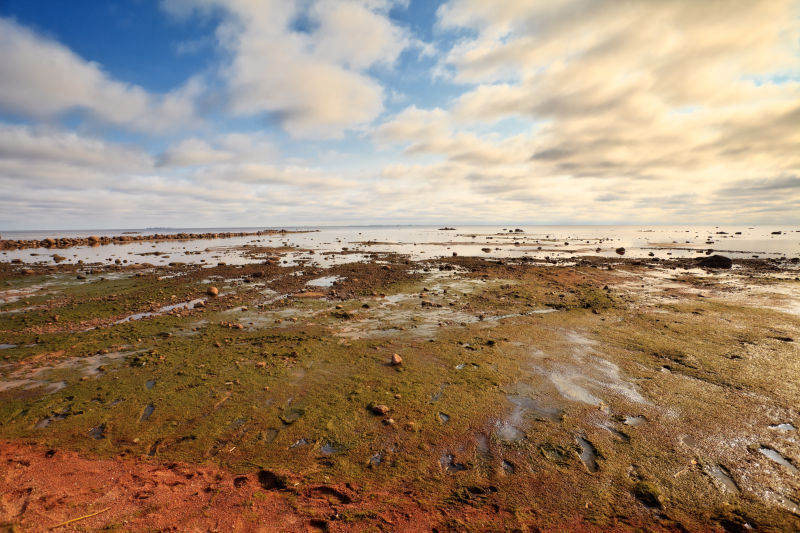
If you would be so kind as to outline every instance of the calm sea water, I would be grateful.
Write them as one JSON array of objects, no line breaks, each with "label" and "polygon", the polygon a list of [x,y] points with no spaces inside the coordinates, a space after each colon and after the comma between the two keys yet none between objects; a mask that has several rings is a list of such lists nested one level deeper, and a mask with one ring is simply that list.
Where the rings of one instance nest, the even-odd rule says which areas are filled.
[{"label": "calm sea water", "polygon": [[[458,226],[452,231],[433,226],[351,226],[329,227],[286,227],[287,230],[315,230],[309,233],[189,241],[139,242],[91,247],[76,247],[60,250],[41,248],[0,252],[0,261],[20,259],[27,263],[52,263],[53,254],[58,253],[67,257],[69,262],[104,263],[120,260],[129,263],[167,264],[171,262],[215,264],[219,262],[238,264],[263,261],[265,254],[249,258],[242,253],[242,246],[263,247],[289,246],[297,249],[281,255],[289,263],[305,260],[325,265],[362,260],[374,252],[393,252],[406,254],[413,259],[435,258],[449,255],[500,257],[568,258],[584,255],[616,256],[616,248],[626,248],[625,257],[698,257],[710,251],[737,258],[760,257],[800,257],[800,227],[790,226],[485,226]],[[37,239],[102,235],[113,236],[128,233],[146,234],[191,232],[200,233],[235,231],[254,232],[265,228],[200,228],[123,230],[2,232],[2,239]]]}]

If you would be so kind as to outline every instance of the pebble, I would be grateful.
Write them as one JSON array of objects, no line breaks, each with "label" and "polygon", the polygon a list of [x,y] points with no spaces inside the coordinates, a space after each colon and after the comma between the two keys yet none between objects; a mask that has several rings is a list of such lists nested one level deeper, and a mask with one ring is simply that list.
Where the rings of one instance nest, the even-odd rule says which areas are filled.
[{"label": "pebble", "polygon": [[217,296],[219,293],[219,291],[217,287],[210,286],[212,287],[208,287],[207,291],[206,291],[208,295],[213,296]]},{"label": "pebble", "polygon": [[391,358],[391,363],[394,367],[395,366],[401,365],[403,361],[402,358],[399,354],[395,353],[394,353]]},{"label": "pebble", "polygon": [[372,412],[377,415],[386,415],[388,414],[390,410],[388,406],[382,404],[372,405],[371,410]]}]

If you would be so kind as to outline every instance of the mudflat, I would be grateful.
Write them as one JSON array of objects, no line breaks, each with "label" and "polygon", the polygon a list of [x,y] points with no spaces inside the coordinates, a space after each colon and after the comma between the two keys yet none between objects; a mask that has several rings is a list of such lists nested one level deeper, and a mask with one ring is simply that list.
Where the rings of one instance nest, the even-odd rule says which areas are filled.
[{"label": "mudflat", "polygon": [[418,260],[394,253],[374,253],[365,261],[326,266],[281,263],[279,250],[268,251],[277,257],[245,265],[0,264],[0,523],[9,531],[69,530],[294,531],[785,531],[800,530],[800,380],[800,284],[796,262],[735,258],[731,269],[704,268],[694,259],[635,259],[585,256],[556,261],[525,258],[451,257]]}]

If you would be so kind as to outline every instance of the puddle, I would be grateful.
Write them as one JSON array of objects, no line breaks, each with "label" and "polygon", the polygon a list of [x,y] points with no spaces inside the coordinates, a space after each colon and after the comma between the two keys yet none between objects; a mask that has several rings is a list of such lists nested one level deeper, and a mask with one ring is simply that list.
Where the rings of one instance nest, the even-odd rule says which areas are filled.
[{"label": "puddle", "polygon": [[128,316],[113,323],[116,325],[154,316],[162,315],[178,309],[191,309],[198,303],[205,302],[205,299],[195,299],[193,300],[187,301],[169,305],[162,307],[155,311],[138,313]]},{"label": "puddle", "polygon": [[145,384],[146,389],[148,390],[152,389],[155,384],[156,384],[156,380],[154,379],[150,379],[152,380],[148,380]]},{"label": "puddle", "polygon": [[522,415],[529,411],[534,414],[537,418],[549,420],[553,422],[560,422],[563,414],[560,408],[548,407],[542,405],[536,400],[520,395],[508,395],[507,399],[515,406],[510,419],[515,422],[522,422]]},{"label": "puddle", "polygon": [[320,451],[322,455],[333,455],[340,452],[341,448],[333,445],[329,442],[327,442],[321,447]]},{"label": "puddle", "polygon": [[291,445],[290,444],[289,449],[294,449],[305,446],[309,444],[308,441],[304,438],[302,438],[297,441]]},{"label": "puddle", "polygon": [[139,422],[143,422],[147,421],[152,414],[154,412],[155,408],[153,404],[148,404],[145,408],[140,418]]},{"label": "puddle", "polygon": [[67,407],[67,409],[58,414],[44,418],[35,424],[34,429],[41,429],[47,427],[54,421],[63,420],[67,418],[70,414],[71,409]]},{"label": "puddle", "polygon": [[790,512],[794,513],[796,515],[800,516],[800,504],[791,499],[779,494],[772,492],[766,492],[767,500],[771,501]]},{"label": "puddle", "polygon": [[440,390],[432,395],[431,398],[430,403],[434,403],[440,400],[444,391],[446,388],[448,384],[441,384],[440,386]]},{"label": "puddle", "polygon": [[624,418],[624,424],[629,426],[636,427],[643,425],[648,421],[644,416],[629,416]]},{"label": "puddle", "polygon": [[11,344],[0,344],[0,350],[16,348],[19,345]]},{"label": "puddle", "polygon": [[779,423],[781,424],[770,425],[768,429],[783,431],[795,431],[796,429],[797,428],[790,423]]},{"label": "puddle", "polygon": [[101,423],[101,424],[89,430],[89,434],[93,439],[98,440],[105,438],[106,423]]},{"label": "puddle", "polygon": [[[21,368],[8,375],[9,380],[0,381],[0,392],[18,388],[26,390],[37,388],[42,388],[44,394],[51,394],[66,387],[67,383],[63,379],[63,372],[75,372],[81,377],[86,376],[90,377],[99,375],[106,370],[106,365],[123,357],[139,352],[113,352],[106,354],[97,354],[89,356],[69,358],[51,366],[43,366],[35,369]],[[52,381],[48,378],[55,378],[59,381]]]},{"label": "puddle", "polygon": [[772,448],[764,447],[763,446],[759,448],[759,452],[774,462],[783,466],[789,470],[792,474],[796,474],[800,473],[796,467],[779,453]]},{"label": "puddle", "polygon": [[593,473],[598,471],[599,467],[596,460],[597,454],[595,447],[587,440],[580,436],[576,437],[576,441],[581,448],[580,457],[589,472]]},{"label": "puddle", "polygon": [[441,412],[437,414],[442,422],[443,423],[448,423],[451,417],[448,414]]},{"label": "puddle", "polygon": [[287,425],[291,425],[302,417],[305,413],[305,409],[297,407],[292,407],[285,410],[279,417],[282,422]]},{"label": "puddle", "polygon": [[440,464],[445,471],[452,473],[467,470],[467,466],[461,463],[456,463],[453,455],[449,454],[443,454],[440,458]]},{"label": "puddle", "polygon": [[713,464],[707,466],[706,469],[707,473],[714,479],[723,490],[735,494],[739,494],[739,488],[732,478],[728,469],[721,465]]},{"label": "puddle", "polygon": [[504,460],[502,462],[502,467],[505,472],[509,474],[513,474],[516,472],[516,468],[511,462]]},{"label": "puddle", "polygon": [[277,437],[279,433],[279,430],[274,428],[269,428],[263,432],[263,439],[266,443],[270,443],[274,441]]},{"label": "puddle", "polygon": [[305,285],[316,287],[329,287],[333,286],[333,284],[342,279],[340,276],[327,276],[310,280]]},{"label": "puddle", "polygon": [[534,372],[547,378],[556,389],[560,396],[568,400],[598,406],[603,400],[596,395],[597,390],[609,391],[619,395],[630,401],[644,404],[648,403],[635,387],[622,376],[618,367],[613,363],[595,355],[593,347],[598,343],[573,331],[567,331],[562,335],[569,344],[571,358],[566,360],[559,358],[558,364],[548,362],[543,353],[537,349],[531,350],[531,358],[533,362],[530,367]]},{"label": "puddle", "polygon": [[466,368],[469,369],[473,370],[477,370],[480,366],[474,363],[470,363],[466,364],[467,363],[463,363],[458,365],[454,368],[457,370],[462,370]]},{"label": "puddle", "polygon": [[21,388],[25,390],[29,390],[37,388],[42,388],[44,394],[52,394],[66,387],[66,383],[63,381],[55,382],[27,379],[19,379],[21,380],[0,381],[0,392],[2,392],[17,388]]},{"label": "puddle", "polygon": [[372,465],[376,466],[382,463],[383,459],[383,453],[381,452],[377,452],[370,457],[369,462]]}]

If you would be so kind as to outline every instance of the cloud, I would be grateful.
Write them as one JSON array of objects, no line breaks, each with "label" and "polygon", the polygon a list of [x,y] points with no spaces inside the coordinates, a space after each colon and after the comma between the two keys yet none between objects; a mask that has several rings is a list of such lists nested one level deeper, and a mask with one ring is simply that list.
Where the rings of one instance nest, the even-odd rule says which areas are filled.
[{"label": "cloud", "polygon": [[150,171],[153,167],[153,160],[148,154],[134,147],[110,144],[100,139],[80,136],[76,133],[59,130],[19,125],[0,124],[0,180],[4,183],[3,190],[10,194],[13,190],[29,187],[44,194],[46,189],[57,187],[72,189],[79,189],[107,183],[109,179],[124,179],[125,174]]},{"label": "cloud", "polygon": [[278,214],[292,208],[293,220],[311,219],[328,210],[348,207],[353,191],[357,191],[360,183],[351,178],[310,166],[283,163],[273,145],[261,134],[225,134],[206,141],[194,138],[178,142],[157,159],[133,146],[121,145],[59,129],[5,124],[0,123],[0,191],[0,222],[6,227],[106,227],[119,224],[139,227],[143,224],[196,224],[200,213],[205,224],[231,225],[231,217],[247,217],[250,224],[287,224]]},{"label": "cloud", "polygon": [[[280,0],[265,0],[257,2],[250,0],[165,0],[164,7],[173,15],[186,17],[195,12],[206,13],[213,11],[223,14],[223,21],[217,29],[218,44],[228,53],[229,60],[221,67],[221,74],[228,91],[229,109],[237,115],[272,114],[292,136],[306,138],[341,137],[345,130],[358,128],[376,118],[383,109],[384,91],[381,85],[367,74],[366,70],[377,65],[391,65],[411,41],[405,31],[391,22],[387,15],[391,2],[346,0],[342,1],[318,0],[304,13],[300,11],[302,4]],[[310,18],[309,31],[301,31],[293,25],[302,13]]]},{"label": "cloud", "polygon": [[189,80],[184,86],[164,95],[154,95],[138,86],[117,81],[103,71],[100,65],[83,59],[61,44],[37,34],[12,20],[0,18],[0,89],[0,109],[18,115],[41,120],[61,117],[70,112],[79,111],[98,121],[142,131],[159,132],[195,122],[194,99],[203,88],[198,79]]},{"label": "cloud", "polygon": [[[403,180],[424,179],[438,183],[461,184],[460,197],[476,193],[497,201],[505,216],[526,216],[514,203],[514,197],[540,198],[539,207],[554,218],[573,210],[572,217],[619,221],[619,205],[629,206],[628,221],[698,221],[735,216],[736,208],[723,200],[739,186],[754,193],[762,175],[796,176],[800,165],[800,100],[800,83],[797,79],[800,8],[795,2],[776,0],[761,2],[628,2],[569,0],[562,1],[489,3],[476,0],[449,0],[438,9],[438,29],[464,35],[445,55],[437,70],[465,88],[449,105],[427,110],[412,105],[373,130],[377,144],[401,143],[407,156],[424,154],[440,161],[414,166],[393,165],[387,173],[399,188]],[[800,199],[793,181],[785,177],[764,185],[752,207],[740,206],[740,212],[767,219]],[[503,135],[508,120],[527,125]]]}]

